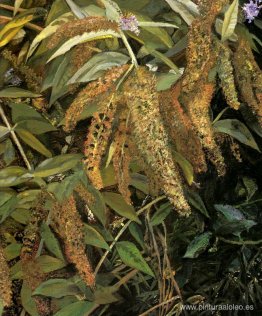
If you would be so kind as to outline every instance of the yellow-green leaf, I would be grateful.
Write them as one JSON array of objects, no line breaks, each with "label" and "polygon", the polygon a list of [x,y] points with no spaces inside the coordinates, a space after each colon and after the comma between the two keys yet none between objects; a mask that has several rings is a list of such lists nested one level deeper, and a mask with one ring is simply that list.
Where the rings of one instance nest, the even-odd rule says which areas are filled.
[{"label": "yellow-green leaf", "polygon": [[52,153],[38,140],[35,136],[28,131],[23,129],[17,129],[16,131],[18,135],[24,142],[37,151],[45,156],[49,158],[52,157]]},{"label": "yellow-green leaf", "polygon": [[238,11],[239,4],[239,0],[234,0],[226,12],[225,15],[222,27],[222,41],[224,41],[231,37],[233,34],[237,23]]},{"label": "yellow-green leaf", "polygon": [[109,30],[105,30],[94,32],[95,31],[90,32],[86,32],[80,35],[73,37],[69,40],[64,43],[49,59],[47,62],[49,62],[55,58],[66,53],[68,51],[73,47],[81,43],[91,41],[100,40],[108,38],[116,37],[120,37],[119,33],[113,30],[107,29]]}]

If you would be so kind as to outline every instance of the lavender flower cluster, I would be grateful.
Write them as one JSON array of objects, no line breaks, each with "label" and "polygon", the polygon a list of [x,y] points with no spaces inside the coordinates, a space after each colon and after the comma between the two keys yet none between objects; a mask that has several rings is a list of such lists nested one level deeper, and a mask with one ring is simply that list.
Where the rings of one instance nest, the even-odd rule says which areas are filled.
[{"label": "lavender flower cluster", "polygon": [[140,31],[138,27],[138,21],[135,15],[131,15],[127,16],[123,16],[120,20],[120,28],[123,30],[127,30],[132,32],[136,34],[137,35],[139,35]]},{"label": "lavender flower cluster", "polygon": [[262,1],[262,0],[250,0],[249,3],[244,4],[243,9],[245,15],[246,21],[247,19],[249,24],[250,23],[259,15],[259,12],[262,7],[260,4]]}]

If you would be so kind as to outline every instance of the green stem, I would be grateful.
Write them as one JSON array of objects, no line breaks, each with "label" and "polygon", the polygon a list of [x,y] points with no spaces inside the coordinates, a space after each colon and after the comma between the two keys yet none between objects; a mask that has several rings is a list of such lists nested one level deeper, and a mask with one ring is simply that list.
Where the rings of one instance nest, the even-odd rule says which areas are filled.
[{"label": "green stem", "polygon": [[4,111],[2,107],[2,105],[0,105],[0,115],[3,121],[6,125],[10,132],[11,136],[19,151],[26,165],[30,172],[32,169],[32,168],[28,160],[21,144],[14,131],[9,123]]},{"label": "green stem", "polygon": [[[121,229],[117,235],[114,240],[109,247],[109,248],[104,254],[101,258],[96,267],[94,273],[95,277],[100,268],[110,251],[111,251],[118,240],[122,235],[128,227],[132,221],[133,220],[129,220]],[[152,206],[158,202],[167,197],[165,196],[160,196],[140,209],[137,213],[137,215],[139,215]]]},{"label": "green stem", "polygon": [[253,240],[239,241],[229,240],[222,237],[219,237],[220,240],[226,243],[236,245],[257,245],[261,243],[262,243],[262,240],[252,241]]},{"label": "green stem", "polygon": [[123,31],[120,31],[120,34],[124,44],[127,49],[129,54],[131,58],[132,63],[136,68],[138,67],[138,63],[136,59],[135,55]]}]

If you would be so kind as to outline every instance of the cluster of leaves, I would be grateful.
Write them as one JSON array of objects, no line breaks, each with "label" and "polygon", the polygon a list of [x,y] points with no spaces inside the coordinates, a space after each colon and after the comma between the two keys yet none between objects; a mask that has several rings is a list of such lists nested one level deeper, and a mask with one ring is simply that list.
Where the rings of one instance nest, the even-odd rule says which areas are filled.
[{"label": "cluster of leaves", "polygon": [[261,311],[262,294],[261,209],[262,135],[262,76],[259,65],[261,20],[257,19],[248,29],[241,8],[243,2],[236,0],[193,1],[189,0],[53,0],[2,0],[0,6],[0,223],[0,315],[62,316],[105,315],[184,315],[183,304],[233,304],[252,305],[253,310]]}]

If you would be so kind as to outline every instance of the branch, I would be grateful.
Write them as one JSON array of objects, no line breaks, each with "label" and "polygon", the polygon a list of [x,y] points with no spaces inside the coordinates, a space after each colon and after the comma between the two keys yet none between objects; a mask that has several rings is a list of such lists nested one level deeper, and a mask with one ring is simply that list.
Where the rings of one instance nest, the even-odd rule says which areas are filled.
[{"label": "branch", "polygon": [[[122,228],[117,235],[114,240],[109,247],[109,248],[104,254],[101,258],[96,267],[94,273],[95,277],[107,256],[114,246],[118,240],[122,235],[128,227],[132,221],[133,220],[129,220]],[[158,202],[167,197],[165,196],[160,196],[140,209],[137,213],[137,215],[139,215],[146,210]]]},{"label": "branch", "polygon": [[0,105],[0,115],[3,121],[6,125],[10,132],[11,136],[19,151],[26,165],[30,172],[32,169],[32,168],[28,160],[21,144],[14,131],[9,123],[7,118],[5,114],[1,104]]}]

